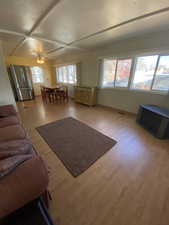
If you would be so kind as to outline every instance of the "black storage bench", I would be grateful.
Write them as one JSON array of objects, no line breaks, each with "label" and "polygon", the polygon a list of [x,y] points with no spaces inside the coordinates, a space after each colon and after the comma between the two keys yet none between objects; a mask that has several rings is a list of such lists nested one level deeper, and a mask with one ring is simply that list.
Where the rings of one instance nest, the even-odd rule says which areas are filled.
[{"label": "black storage bench", "polygon": [[151,132],[154,136],[161,139],[168,138],[169,138],[169,110],[155,105],[140,105],[139,110],[137,116],[137,122],[141,125],[146,129]]}]

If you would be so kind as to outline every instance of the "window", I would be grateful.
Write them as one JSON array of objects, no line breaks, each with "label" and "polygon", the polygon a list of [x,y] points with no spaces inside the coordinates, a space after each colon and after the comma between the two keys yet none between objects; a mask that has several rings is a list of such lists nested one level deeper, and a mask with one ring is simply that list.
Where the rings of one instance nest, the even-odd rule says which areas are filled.
[{"label": "window", "polygon": [[103,86],[114,86],[115,73],[117,60],[109,60],[105,59],[104,61],[103,68]]},{"label": "window", "polygon": [[132,84],[132,88],[137,89],[149,90],[156,91],[168,91],[169,89],[169,55],[152,55],[154,56],[150,56],[138,57],[136,63],[136,67],[134,75],[133,83]]},{"label": "window", "polygon": [[150,90],[151,88],[152,83],[156,67],[158,56],[159,55],[153,55],[155,56],[150,56],[138,57],[136,61],[136,65],[135,69],[133,83],[131,88],[138,89]]},{"label": "window", "polygon": [[159,90],[168,91],[169,87],[169,56],[161,56],[159,60],[159,62],[156,73],[153,86],[153,90]]},{"label": "window", "polygon": [[[140,90],[151,91],[165,92],[169,91],[169,55],[164,55],[158,54],[160,55],[156,55],[144,56],[135,57],[134,60],[130,58],[126,59],[103,59],[103,73],[101,87],[111,87],[116,88],[116,87]],[[131,67],[133,68],[131,71]]]},{"label": "window", "polygon": [[33,67],[31,67],[32,77],[33,83],[43,83],[44,81],[43,73],[43,69],[41,67],[35,66]]},{"label": "window", "polygon": [[131,59],[127,59],[123,60],[118,60],[117,67],[116,77],[115,82],[115,86],[118,87],[128,87],[128,85],[130,73],[132,61]]},{"label": "window", "polygon": [[130,74],[131,67],[132,63],[132,59],[123,59],[115,60],[105,59],[103,65],[103,75],[102,86],[117,87],[128,87],[128,85]]},{"label": "window", "polygon": [[57,68],[56,69],[57,80],[59,83],[63,83],[76,84],[77,80],[77,78],[76,65],[66,65],[68,66],[64,66]]}]

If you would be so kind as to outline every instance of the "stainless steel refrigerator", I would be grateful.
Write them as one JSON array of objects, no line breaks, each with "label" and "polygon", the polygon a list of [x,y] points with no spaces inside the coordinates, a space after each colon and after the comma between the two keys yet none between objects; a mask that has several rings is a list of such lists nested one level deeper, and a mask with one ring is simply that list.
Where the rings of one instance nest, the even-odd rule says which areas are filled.
[{"label": "stainless steel refrigerator", "polygon": [[8,68],[8,71],[9,77],[13,91],[15,98],[16,101],[20,101],[31,100],[35,98],[34,93],[33,85],[32,80],[31,71],[29,67],[25,66],[10,65]]}]

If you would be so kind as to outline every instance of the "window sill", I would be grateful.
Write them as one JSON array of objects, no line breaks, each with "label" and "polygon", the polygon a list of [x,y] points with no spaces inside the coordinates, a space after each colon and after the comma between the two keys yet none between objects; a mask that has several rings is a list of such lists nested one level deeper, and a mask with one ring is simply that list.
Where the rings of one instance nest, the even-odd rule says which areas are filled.
[{"label": "window sill", "polygon": [[169,95],[169,91],[155,91],[151,90],[151,91],[139,89],[130,89],[123,87],[114,87],[116,88],[112,87],[107,87],[109,86],[105,87],[107,86],[103,87],[99,87],[98,89],[104,90],[104,89],[119,90],[117,91],[122,90],[123,91],[138,92],[150,94],[166,95]]},{"label": "window sill", "polygon": [[139,89],[130,89],[130,91],[139,92],[148,93],[153,94],[164,95],[168,95],[169,93],[168,91],[164,91],[152,90],[151,91]]},{"label": "window sill", "polygon": [[76,86],[78,84],[74,83],[63,83],[59,82],[56,84],[67,85],[72,86]]},{"label": "window sill", "polygon": [[37,84],[41,85],[45,83],[43,82],[33,82],[33,84]]},{"label": "window sill", "polygon": [[130,90],[126,87],[116,87],[106,86],[102,86],[104,87],[99,87],[99,89],[107,89],[120,90]]}]

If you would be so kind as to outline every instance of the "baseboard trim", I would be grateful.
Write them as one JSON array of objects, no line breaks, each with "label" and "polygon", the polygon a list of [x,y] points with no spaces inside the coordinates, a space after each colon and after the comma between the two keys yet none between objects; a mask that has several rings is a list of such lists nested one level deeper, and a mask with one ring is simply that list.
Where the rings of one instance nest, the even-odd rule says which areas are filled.
[{"label": "baseboard trim", "polygon": [[107,106],[100,104],[95,105],[98,106],[105,108],[106,109],[108,109],[114,111],[115,111],[120,114],[125,114],[135,116],[138,114],[136,113],[135,113],[123,110],[109,106]]}]

